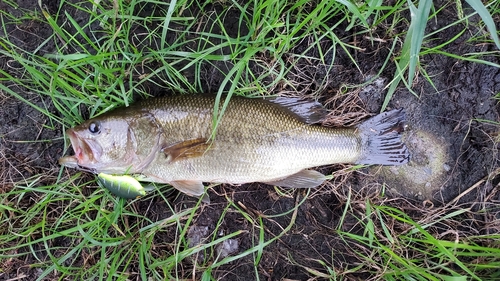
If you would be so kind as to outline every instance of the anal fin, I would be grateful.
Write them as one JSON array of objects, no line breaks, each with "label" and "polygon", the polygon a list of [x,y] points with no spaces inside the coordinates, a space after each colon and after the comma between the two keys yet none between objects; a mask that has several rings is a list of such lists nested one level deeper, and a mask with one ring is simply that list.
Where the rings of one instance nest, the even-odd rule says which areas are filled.
[{"label": "anal fin", "polygon": [[327,178],[322,174],[314,170],[303,170],[299,172],[286,177],[281,179],[265,182],[267,184],[284,187],[295,188],[314,188],[318,186],[324,182]]},{"label": "anal fin", "polygon": [[208,196],[205,192],[204,184],[200,181],[188,180],[184,180],[182,181],[174,181],[170,182],[171,185],[178,190],[190,196],[197,197],[202,197],[202,201],[205,203],[210,203],[210,200]]}]

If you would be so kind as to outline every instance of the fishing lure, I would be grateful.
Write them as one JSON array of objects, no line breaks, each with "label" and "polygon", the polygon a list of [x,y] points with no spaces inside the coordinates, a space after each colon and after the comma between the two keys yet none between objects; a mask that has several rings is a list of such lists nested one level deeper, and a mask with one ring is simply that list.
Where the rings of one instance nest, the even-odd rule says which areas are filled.
[{"label": "fishing lure", "polygon": [[134,177],[127,175],[112,175],[103,173],[99,173],[98,178],[101,184],[112,193],[117,196],[123,198],[128,199],[132,199],[139,198],[146,195],[147,189],[142,186]]}]

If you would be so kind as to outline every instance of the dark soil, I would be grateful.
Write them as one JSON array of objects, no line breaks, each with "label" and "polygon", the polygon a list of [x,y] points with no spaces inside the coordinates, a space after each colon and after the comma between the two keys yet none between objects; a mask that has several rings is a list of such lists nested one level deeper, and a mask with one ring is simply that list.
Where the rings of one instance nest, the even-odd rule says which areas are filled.
[{"label": "dark soil", "polygon": [[[320,171],[338,176],[332,182],[318,189],[299,207],[292,230],[265,249],[257,270],[261,280],[305,280],[311,277],[305,267],[325,272],[317,260],[329,261],[338,270],[354,267],[359,260],[348,243],[336,236],[336,229],[353,232],[362,231],[355,218],[363,212],[362,208],[347,215],[340,226],[348,192],[353,189],[352,204],[361,206],[365,200],[376,197],[385,185],[391,196],[402,206],[422,206],[425,199],[438,206],[447,203],[460,196],[458,202],[470,207],[490,196],[491,188],[498,184],[499,178],[487,178],[499,166],[497,153],[498,127],[482,120],[498,121],[500,106],[493,96],[500,93],[500,69],[482,64],[462,61],[443,55],[428,55],[421,58],[421,66],[432,77],[433,87],[421,74],[413,86],[416,96],[402,86],[390,102],[389,108],[405,108],[408,121],[406,137],[414,159],[408,166],[413,170],[375,167],[347,174],[343,166],[323,167]],[[372,41],[347,33],[341,25],[337,31],[340,37],[358,44],[360,51],[353,53],[360,68],[361,74],[340,47],[333,54],[330,42],[321,42],[325,56],[335,60],[334,70],[311,64],[305,60],[297,60],[290,75],[300,86],[295,89],[305,96],[315,95],[333,112],[349,113],[358,122],[363,117],[379,112],[385,95],[384,88],[395,72],[394,66],[387,67],[379,78],[362,89],[357,88],[342,96],[338,95],[351,85],[358,85],[373,77],[382,66],[393,43],[389,40]],[[14,182],[44,174],[37,185],[54,185],[59,168],[56,160],[63,155],[64,145],[61,125],[51,123],[45,116],[26,103],[0,91],[0,140],[2,192],[12,190]],[[248,184],[241,186],[219,186],[209,191],[212,204],[202,207],[193,225],[208,228],[209,235],[216,230],[225,234],[240,230],[247,231],[237,239],[240,253],[259,242],[259,235],[239,212],[228,212],[219,226],[219,218],[229,203],[225,195],[256,218],[283,213],[293,208],[305,195],[305,191],[297,191],[289,198],[277,196],[274,188],[260,184]],[[6,36],[21,49],[33,51],[54,32],[49,26],[35,16],[16,21],[4,19]],[[250,255],[230,264],[222,266],[212,275],[223,280],[255,280],[254,257]],[[29,265],[40,262],[34,257],[0,262],[0,281],[24,275],[29,280],[36,278],[40,271]],[[171,215],[161,199],[149,195],[138,203],[138,210],[156,221]],[[208,92],[218,89],[226,71],[233,66],[218,62],[205,68],[206,79],[201,87]],[[494,50],[494,44],[476,46],[466,41],[470,33],[466,32],[457,40],[446,46],[444,51],[455,54]],[[292,221],[292,213],[284,216],[263,220],[266,241],[277,235]],[[58,115],[51,101],[21,87],[4,82],[7,86],[29,101]],[[0,1],[0,7],[16,17],[24,15],[26,10],[39,16],[41,12],[35,0],[17,0],[18,10]],[[68,13],[79,22],[85,21],[85,14],[69,5],[59,6],[59,1],[41,1],[52,15],[60,9]],[[453,5],[442,10],[438,21],[432,23],[428,30],[435,30],[455,20]],[[173,192],[167,194],[178,211],[195,204],[195,199]],[[11,74],[22,75],[17,63],[0,56],[0,67]],[[232,18],[235,11],[225,11],[229,31],[246,32]],[[175,231],[158,233],[157,240],[159,244],[175,241]],[[25,196],[18,207],[25,208],[37,202],[37,194],[33,192]],[[164,95],[166,89],[153,85],[145,85],[152,95]],[[56,53],[55,43],[49,43],[39,50],[39,54]],[[71,247],[73,242],[69,240],[51,241],[51,246]],[[451,38],[433,38],[427,47],[441,44]],[[349,124],[349,120],[332,117],[328,124]],[[374,30],[372,36],[384,39],[387,30]],[[293,49],[298,54],[310,46],[307,41]],[[450,37],[457,34],[463,26],[456,26],[457,30],[449,30]],[[350,276],[357,280],[372,276],[367,274]],[[223,8],[207,6],[207,10],[222,12]],[[469,190],[472,185],[485,178],[485,183]],[[204,21],[210,22],[210,13],[203,13]],[[276,92],[289,93],[290,89],[284,87]],[[313,49],[309,55],[314,56],[321,50]],[[484,58],[498,64],[498,58]],[[192,269],[186,268],[186,277],[190,276]],[[199,15],[197,10],[193,7],[192,15]],[[144,8],[139,13],[147,13],[148,9]],[[210,260],[209,252],[204,258]]]}]

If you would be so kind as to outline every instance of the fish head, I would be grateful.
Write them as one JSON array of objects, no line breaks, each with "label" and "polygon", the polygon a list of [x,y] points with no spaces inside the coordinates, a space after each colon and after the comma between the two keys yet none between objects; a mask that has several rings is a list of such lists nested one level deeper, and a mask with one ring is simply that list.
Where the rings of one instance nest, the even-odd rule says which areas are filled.
[{"label": "fish head", "polygon": [[159,132],[154,131],[159,128],[150,118],[136,117],[112,116],[103,116],[91,119],[73,128],[68,129],[66,133],[71,142],[75,155],[61,158],[59,162],[63,165],[70,167],[78,166],[99,173],[113,173],[118,174],[137,173],[153,160],[154,153],[158,148],[158,144]]}]

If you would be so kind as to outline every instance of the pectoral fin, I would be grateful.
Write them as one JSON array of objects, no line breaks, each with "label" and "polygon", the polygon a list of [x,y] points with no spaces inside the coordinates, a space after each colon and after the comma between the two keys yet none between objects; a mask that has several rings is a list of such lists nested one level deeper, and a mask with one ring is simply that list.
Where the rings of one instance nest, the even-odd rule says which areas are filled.
[{"label": "pectoral fin", "polygon": [[211,202],[208,196],[205,192],[205,190],[204,186],[201,181],[196,181],[186,180],[184,181],[174,181],[170,182],[171,185],[178,190],[190,196],[197,197],[202,197],[202,201],[207,204]]},{"label": "pectoral fin", "polygon": [[284,187],[295,188],[313,188],[318,186],[323,183],[327,179],[324,175],[314,170],[302,170],[302,171],[284,178],[282,179],[266,182],[265,183],[267,184]]},{"label": "pectoral fin", "polygon": [[180,160],[186,158],[190,158],[202,156],[213,144],[209,143],[205,138],[196,138],[198,139],[193,139],[180,142],[162,147],[162,150],[165,154],[171,161],[175,161]]}]

